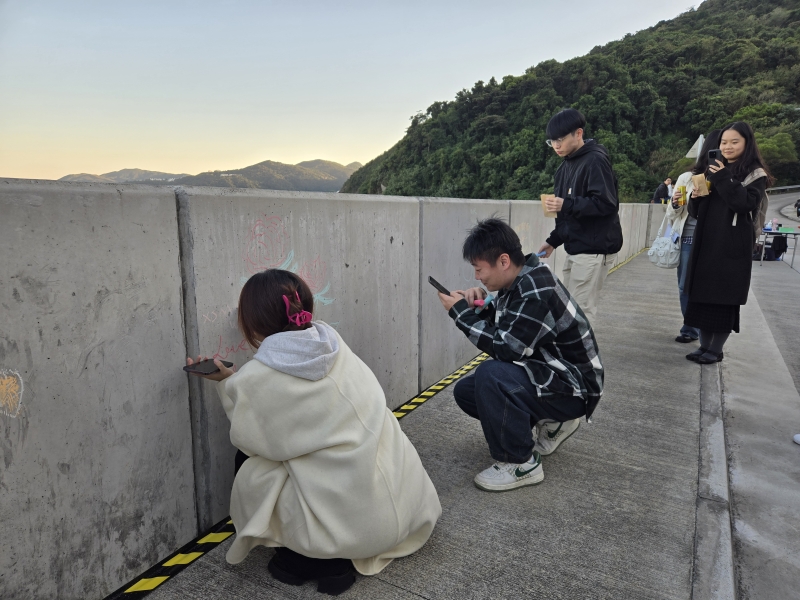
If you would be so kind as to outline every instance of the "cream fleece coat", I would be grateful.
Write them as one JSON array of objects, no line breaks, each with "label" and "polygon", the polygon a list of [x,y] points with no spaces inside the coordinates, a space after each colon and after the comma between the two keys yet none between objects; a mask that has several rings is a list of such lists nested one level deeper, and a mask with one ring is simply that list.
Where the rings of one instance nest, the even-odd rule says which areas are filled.
[{"label": "cream fleece coat", "polygon": [[414,448],[387,407],[383,391],[371,370],[353,353],[330,325],[313,321],[311,329],[269,336],[254,357],[237,373],[218,384],[218,393],[231,424],[231,443],[249,456],[234,479],[230,511],[237,535],[226,556],[229,563],[240,563],[254,546],[285,546],[303,555],[318,558],[351,558],[356,569],[365,576],[379,573],[394,558],[409,555],[426,543],[442,511],[437,494]]},{"label": "cream fleece coat", "polygon": [[666,216],[667,222],[671,224],[673,233],[680,235],[688,217],[688,200],[691,196],[693,189],[692,176],[692,172],[685,172],[679,176],[675,184],[675,188],[682,186],[686,186],[687,190],[687,203],[683,206],[677,208],[673,208],[671,200],[667,204]]}]

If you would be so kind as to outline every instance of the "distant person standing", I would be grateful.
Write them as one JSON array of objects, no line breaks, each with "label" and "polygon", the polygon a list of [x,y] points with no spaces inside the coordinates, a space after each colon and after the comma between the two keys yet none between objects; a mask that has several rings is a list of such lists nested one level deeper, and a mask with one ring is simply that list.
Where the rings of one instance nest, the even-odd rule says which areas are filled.
[{"label": "distant person standing", "polygon": [[796,201],[794,205],[796,209],[798,219],[799,217],[800,219],[800,199],[797,201]]},{"label": "distant person standing", "polygon": [[[689,298],[685,290],[686,277],[691,254],[695,227],[697,222],[696,218],[688,213],[688,202],[681,204],[682,200],[687,200],[693,191],[692,172],[688,171],[680,175],[677,179],[672,201],[668,206],[666,215],[672,231],[673,236],[677,236],[680,241],[680,257],[677,272],[679,297],[682,314],[685,318]],[[714,130],[708,136],[696,160],[694,168],[697,172],[704,172],[708,167],[708,150],[719,148],[721,130]],[[674,341],[681,343],[689,343],[699,339],[699,329],[683,324],[679,334]],[[686,199],[681,192],[681,187],[685,187]]]},{"label": "distant person standing", "polygon": [[[752,253],[755,240],[754,223],[767,188],[772,179],[760,153],[752,128],[745,122],[735,122],[722,129],[720,144],[722,160],[709,160],[705,175],[711,186],[709,195],[700,196],[696,187],[689,203],[689,214],[697,219],[685,288],[689,296],[684,323],[700,330],[700,348],[685,358],[702,364],[714,363],[723,360],[723,346],[732,331],[739,332],[740,306],[747,302],[752,266]],[[704,173],[696,167],[695,174]]]},{"label": "distant person standing", "polygon": [[547,126],[547,144],[564,160],[555,174],[554,197],[543,201],[548,211],[556,212],[556,227],[539,250],[548,258],[556,247],[564,245],[567,254],[563,269],[562,282],[583,310],[589,321],[593,323],[597,310],[597,298],[603,286],[609,269],[622,245],[623,239],[620,222],[616,182],[606,148],[592,139],[583,140],[586,118],[576,109],[565,109],[553,116]]},{"label": "distant person standing", "polygon": [[654,194],[652,200],[651,198],[651,203],[658,204],[662,204],[666,203],[666,200],[671,197],[672,182],[671,178],[667,177],[665,181],[660,184]]}]

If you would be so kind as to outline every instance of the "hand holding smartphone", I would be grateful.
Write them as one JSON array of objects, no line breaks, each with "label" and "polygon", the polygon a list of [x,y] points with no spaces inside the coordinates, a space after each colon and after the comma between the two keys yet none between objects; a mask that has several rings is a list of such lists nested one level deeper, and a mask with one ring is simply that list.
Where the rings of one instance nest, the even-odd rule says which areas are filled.
[{"label": "hand holding smartphone", "polygon": [[[712,149],[708,151],[708,167],[713,174],[722,169],[727,165],[727,161],[723,155],[720,149]],[[721,167],[719,163],[721,163]]]},{"label": "hand holding smartphone", "polygon": [[[223,378],[219,367],[215,363],[213,358],[201,360],[199,356],[197,361],[187,360],[187,364],[182,369],[188,373],[217,380],[217,376],[225,379],[230,373]],[[234,363],[222,360],[218,361],[227,369],[232,368]],[[214,377],[207,377],[209,376],[216,376]]]}]

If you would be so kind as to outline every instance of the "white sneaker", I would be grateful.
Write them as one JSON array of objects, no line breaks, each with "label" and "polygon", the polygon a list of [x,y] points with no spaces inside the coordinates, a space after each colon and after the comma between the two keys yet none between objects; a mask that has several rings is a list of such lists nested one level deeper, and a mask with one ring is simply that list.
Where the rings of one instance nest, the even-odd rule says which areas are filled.
[{"label": "white sneaker", "polygon": [[486,491],[501,492],[529,485],[539,484],[544,478],[540,454],[535,450],[530,460],[522,464],[498,462],[475,476],[474,482],[477,487]]},{"label": "white sneaker", "polygon": [[543,457],[552,454],[558,447],[562,443],[580,428],[580,418],[560,423],[556,422],[550,423],[543,423],[539,425],[539,430],[537,438],[536,448]]},{"label": "white sneaker", "polygon": [[800,432],[799,434],[795,434],[793,437],[793,441],[798,444],[800,444]]}]

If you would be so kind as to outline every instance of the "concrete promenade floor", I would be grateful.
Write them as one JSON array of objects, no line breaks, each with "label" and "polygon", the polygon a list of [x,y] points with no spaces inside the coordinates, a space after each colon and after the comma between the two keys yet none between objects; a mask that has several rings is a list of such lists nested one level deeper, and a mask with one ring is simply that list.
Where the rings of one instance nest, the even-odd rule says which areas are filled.
[{"label": "concrete promenade floor", "polygon": [[[417,554],[395,561],[376,577],[360,577],[342,599],[473,599],[540,598],[563,599],[680,599],[733,598],[734,588],[739,599],[800,598],[800,446],[791,443],[791,433],[800,432],[800,398],[797,393],[800,275],[779,262],[754,268],[754,291],[742,314],[742,334],[731,337],[721,364],[701,367],[683,359],[696,345],[673,342],[681,323],[675,271],[656,269],[643,254],[609,276],[595,329],[607,371],[606,391],[591,424],[586,424],[553,455],[544,458],[544,483],[501,494],[484,493],[473,486],[473,475],[492,463],[478,422],[462,414],[452,401],[452,390],[441,393],[400,421],[404,430],[415,445],[440,495],[444,513],[429,542]],[[226,542],[156,589],[148,598],[292,599],[321,597],[312,583],[296,588],[275,582],[265,569],[273,551],[259,547],[237,567],[225,563]]]}]

